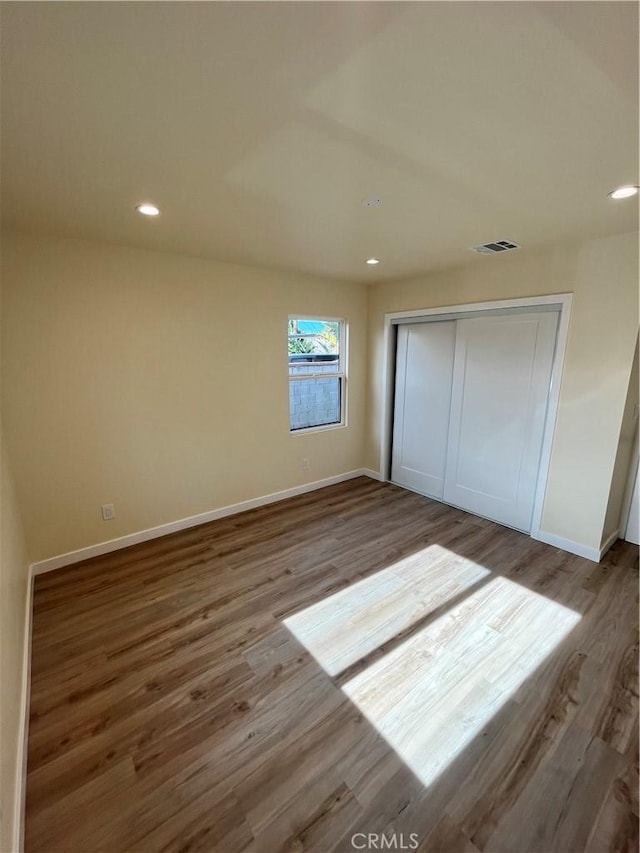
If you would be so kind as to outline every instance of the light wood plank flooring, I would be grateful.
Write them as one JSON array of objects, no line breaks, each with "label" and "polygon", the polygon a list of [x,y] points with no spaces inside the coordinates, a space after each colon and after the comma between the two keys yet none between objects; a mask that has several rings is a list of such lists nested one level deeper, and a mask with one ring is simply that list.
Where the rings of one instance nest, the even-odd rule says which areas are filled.
[{"label": "light wood plank flooring", "polygon": [[162,851],[346,851],[366,849],[413,847],[433,853],[635,851],[638,843],[637,682],[638,631],[637,548],[618,541],[600,566],[534,541],[515,532],[392,486],[361,478],[37,577],[35,591],[26,829],[27,852]]}]

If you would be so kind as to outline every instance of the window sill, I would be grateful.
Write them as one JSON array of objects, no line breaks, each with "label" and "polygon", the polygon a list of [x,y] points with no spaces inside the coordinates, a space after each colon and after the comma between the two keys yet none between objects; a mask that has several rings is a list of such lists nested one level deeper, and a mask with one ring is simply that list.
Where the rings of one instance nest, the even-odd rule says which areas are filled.
[{"label": "window sill", "polygon": [[346,428],[346,423],[340,423],[336,424],[330,424],[303,428],[289,431],[290,436],[305,435],[312,433],[331,431]]}]

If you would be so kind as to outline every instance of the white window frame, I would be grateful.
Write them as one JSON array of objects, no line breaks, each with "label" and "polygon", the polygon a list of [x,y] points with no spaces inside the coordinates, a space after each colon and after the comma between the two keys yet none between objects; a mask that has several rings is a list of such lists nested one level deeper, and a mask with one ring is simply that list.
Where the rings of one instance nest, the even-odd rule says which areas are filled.
[{"label": "white window frame", "polygon": [[330,373],[310,373],[293,376],[289,373],[288,348],[287,349],[287,374],[290,388],[291,382],[314,379],[338,378],[340,382],[340,421],[335,423],[312,426],[295,429],[291,429],[291,414],[290,401],[288,414],[289,432],[290,436],[307,435],[312,432],[319,432],[343,428],[347,426],[347,359],[348,327],[347,320],[343,317],[313,315],[306,313],[290,313],[287,320],[296,320],[326,322],[338,322],[340,331],[339,340],[339,371]]}]

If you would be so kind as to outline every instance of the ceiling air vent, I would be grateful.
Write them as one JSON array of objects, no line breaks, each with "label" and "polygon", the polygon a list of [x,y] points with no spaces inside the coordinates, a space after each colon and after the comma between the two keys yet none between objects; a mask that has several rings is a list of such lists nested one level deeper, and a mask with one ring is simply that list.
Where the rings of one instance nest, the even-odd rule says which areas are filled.
[{"label": "ceiling air vent", "polygon": [[491,242],[477,246],[470,247],[472,251],[482,254],[493,254],[519,248],[519,245],[509,240],[502,240]]}]

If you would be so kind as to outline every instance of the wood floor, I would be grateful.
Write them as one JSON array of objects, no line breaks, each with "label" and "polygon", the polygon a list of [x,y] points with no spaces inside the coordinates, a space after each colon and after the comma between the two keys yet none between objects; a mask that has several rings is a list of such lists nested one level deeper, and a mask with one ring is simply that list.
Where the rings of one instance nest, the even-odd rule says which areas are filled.
[{"label": "wood floor", "polygon": [[73,853],[136,851],[338,851],[415,848],[433,853],[635,851],[638,845],[638,651],[637,548],[619,541],[598,565],[534,541],[515,532],[392,486],[362,478],[36,577],[25,850]]}]

